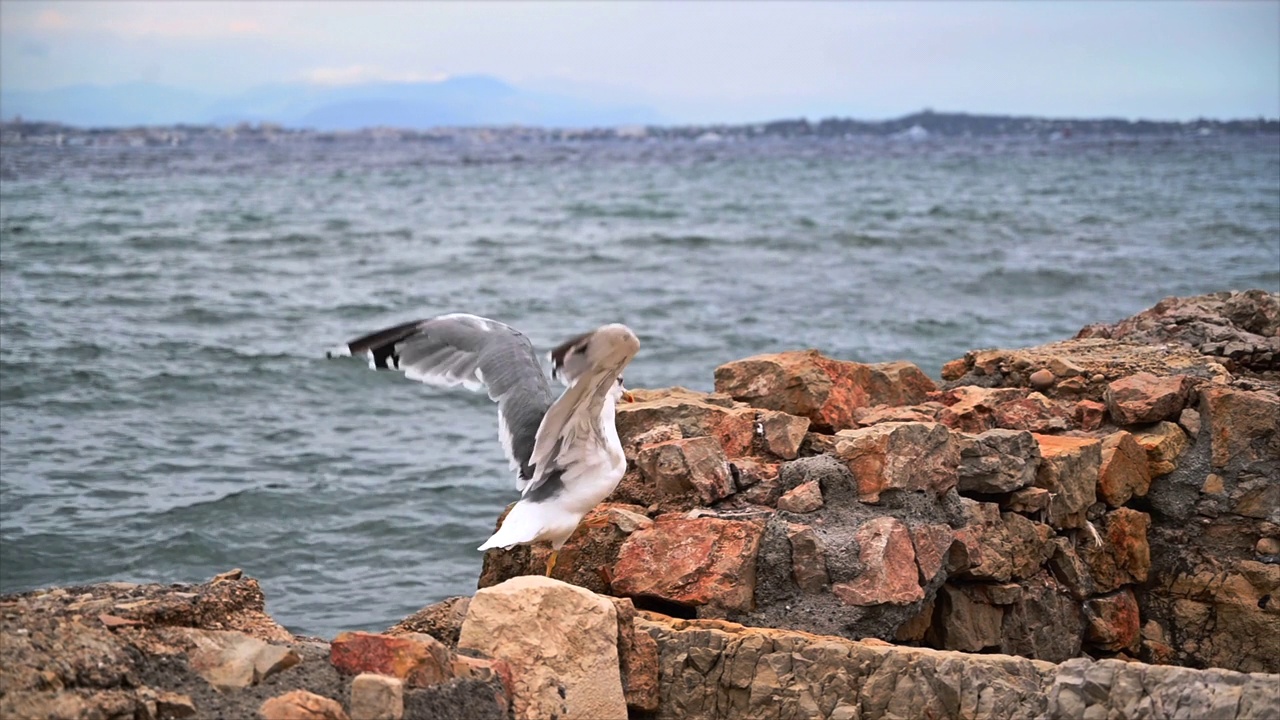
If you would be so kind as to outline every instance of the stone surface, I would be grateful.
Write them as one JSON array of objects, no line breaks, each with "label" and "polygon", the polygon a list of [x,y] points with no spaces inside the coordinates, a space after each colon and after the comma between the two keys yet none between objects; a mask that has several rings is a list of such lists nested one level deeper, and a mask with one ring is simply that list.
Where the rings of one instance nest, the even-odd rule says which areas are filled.
[{"label": "stone surface", "polygon": [[954,532],[967,561],[952,569],[954,577],[976,580],[994,580],[1000,582],[1029,577],[1035,574],[1052,553],[1049,541],[1053,533],[1048,526],[1012,512],[1000,513],[996,504],[968,501],[963,504],[967,514],[967,523]]},{"label": "stone surface", "polygon": [[1096,491],[1101,460],[1101,443],[1095,439],[1036,434],[1035,438],[1039,445],[1042,461],[1038,468],[1035,485],[1051,492],[1049,507],[1046,512],[1046,522],[1059,529],[1081,527],[1085,520],[1084,511],[1096,501]]},{"label": "stone surface", "polygon": [[450,651],[438,640],[429,635],[415,634],[396,636],[359,632],[343,632],[330,643],[330,662],[340,672],[347,675],[374,673],[402,679],[409,687],[425,687],[451,679],[453,675]]},{"label": "stone surface", "polygon": [[808,481],[784,493],[777,501],[777,508],[783,511],[795,513],[809,513],[822,507],[823,501],[821,490],[817,482]]},{"label": "stone surface", "polygon": [[1025,397],[999,404],[994,408],[994,419],[997,427],[1009,429],[1045,433],[1066,430],[1071,427],[1073,406],[1054,401],[1034,391]]},{"label": "stone surface", "polygon": [[636,610],[631,600],[626,598],[610,598],[617,614],[618,631],[617,642],[620,674],[624,696],[628,709],[639,712],[651,712],[657,709],[658,697],[658,673],[656,644],[648,634],[635,632]]},{"label": "stone surface", "polygon": [[564,719],[595,720],[624,719],[628,716],[619,668],[617,614],[612,602],[589,591],[546,577],[522,576],[478,591],[472,600],[459,640],[459,648],[472,650],[505,660],[512,672],[512,715],[518,720],[532,720],[554,716]]},{"label": "stone surface", "polygon": [[1021,399],[1026,395],[1023,391],[1012,388],[994,389],[968,385],[950,389],[938,395],[944,406],[938,415],[938,421],[957,431],[973,434],[978,434],[996,428],[995,409],[1003,404]]},{"label": "stone surface", "polygon": [[189,654],[191,667],[217,689],[226,691],[240,689],[259,682],[269,676],[298,664],[302,659],[296,652],[286,647],[269,644],[240,632],[190,629],[185,634],[194,647]]},{"label": "stone surface", "polygon": [[945,585],[938,590],[936,618],[931,634],[932,644],[942,649],[975,652],[998,648],[1000,644],[1003,609],[984,600],[979,593],[969,592],[960,587]]},{"label": "stone surface", "polygon": [[396,678],[370,673],[363,673],[352,679],[349,704],[351,720],[402,720],[404,716],[404,682]]},{"label": "stone surface", "polygon": [[1152,423],[1164,420],[1176,419],[1185,405],[1190,387],[1190,378],[1180,375],[1160,377],[1148,372],[1140,372],[1113,381],[1108,385],[1105,395],[1106,405],[1113,420],[1119,425],[1132,425]]},{"label": "stone surface", "polygon": [[1134,438],[1147,454],[1150,472],[1153,478],[1171,473],[1176,469],[1179,457],[1188,446],[1188,437],[1176,423],[1162,421],[1148,428],[1134,432]]},{"label": "stone surface", "polygon": [[1146,495],[1151,483],[1151,472],[1146,450],[1136,440],[1131,433],[1119,431],[1106,436],[1102,440],[1097,495],[1111,507],[1121,507],[1135,496],[1141,497]]},{"label": "stone surface", "polygon": [[759,408],[775,410],[810,419],[817,430],[826,431],[854,427],[854,410],[877,405],[909,405],[921,402],[936,387],[919,369],[908,363],[887,363],[870,365],[827,358],[814,350],[755,356],[721,365],[715,372],[716,390]]},{"label": "stone surface", "polygon": [[779,458],[786,460],[795,459],[808,431],[811,421],[806,417],[800,417],[782,412],[766,410],[760,412],[758,419],[761,438],[766,451]]},{"label": "stone surface", "polygon": [[615,421],[623,446],[634,445],[634,438],[661,426],[678,429],[682,437],[689,438],[705,436],[714,438],[721,446],[726,456],[732,458],[751,454],[755,440],[756,409],[735,403],[732,399],[724,395],[699,393],[682,388],[671,388],[659,391],[635,391],[636,402],[622,404],[617,408]]},{"label": "stone surface", "polygon": [[881,517],[866,522],[857,531],[856,538],[860,548],[859,558],[865,569],[859,576],[850,581],[834,584],[831,591],[845,604],[862,606],[885,604],[903,605],[922,600],[924,596],[919,580],[914,548],[907,527],[899,520],[889,517]]},{"label": "stone surface", "polygon": [[792,563],[792,576],[796,584],[802,591],[810,593],[821,593],[830,582],[825,560],[825,551],[811,526],[796,524],[787,524],[787,537],[790,544]]},{"label": "stone surface", "polygon": [[1081,400],[1076,405],[1072,414],[1073,421],[1080,430],[1087,432],[1091,432],[1101,427],[1106,418],[1106,404],[1091,400]]},{"label": "stone surface", "polygon": [[660,495],[678,495],[690,489],[695,490],[703,504],[709,504],[729,496],[736,490],[729,470],[728,461],[719,443],[711,437],[694,437],[663,442],[643,447],[638,452],[636,463],[645,477],[656,485]]},{"label": "stone surface", "polygon": [[401,635],[413,633],[423,633],[434,637],[449,647],[456,647],[458,635],[470,601],[469,596],[455,596],[425,607],[400,621],[385,632],[389,635]]},{"label": "stone surface", "polygon": [[1280,399],[1274,392],[1250,391],[1218,386],[1210,386],[1200,390],[1200,413],[1202,420],[1208,422],[1211,445],[1211,462],[1215,468],[1240,467],[1251,467],[1257,464],[1270,463],[1274,473],[1276,457],[1280,457]]},{"label": "stone surface", "polygon": [[1150,526],[1150,516],[1145,513],[1127,508],[1119,508],[1105,515],[1098,530],[1100,542],[1082,539],[1078,551],[1089,567],[1097,592],[1110,592],[1130,583],[1141,583],[1146,582],[1151,563],[1150,550],[1147,534]]},{"label": "stone surface", "polygon": [[689,606],[710,606],[729,611],[747,611],[753,606],[755,579],[756,555],[763,527],[757,522],[663,515],[658,518],[653,526],[633,533],[622,545],[613,573],[613,589],[618,594],[626,596],[649,596]]},{"label": "stone surface", "polygon": [[1086,638],[1087,642],[1105,651],[1136,651],[1140,640],[1140,613],[1136,598],[1131,590],[1127,588],[1110,594],[1089,599],[1084,605],[1084,611],[1087,623]]},{"label": "stone surface", "polygon": [[959,450],[958,481],[957,488],[960,492],[986,494],[1011,492],[1027,486],[1034,482],[1041,457],[1038,443],[1030,432],[1002,429],[995,429],[976,435],[961,435],[958,442]]},{"label": "stone surface", "polygon": [[303,690],[295,690],[264,701],[259,710],[259,716],[264,720],[351,720],[338,701]]},{"label": "stone surface", "polygon": [[859,499],[864,502],[878,503],[881,493],[890,490],[926,491],[941,495],[957,483],[958,448],[947,428],[938,423],[884,423],[855,430],[843,430],[838,433],[834,455],[846,464],[857,480]]},{"label": "stone surface", "polygon": [[1084,632],[1084,621],[1080,604],[1046,571],[1018,583],[1020,591],[1012,601],[1003,607],[1000,652],[1055,662],[1061,662],[1080,654]]}]

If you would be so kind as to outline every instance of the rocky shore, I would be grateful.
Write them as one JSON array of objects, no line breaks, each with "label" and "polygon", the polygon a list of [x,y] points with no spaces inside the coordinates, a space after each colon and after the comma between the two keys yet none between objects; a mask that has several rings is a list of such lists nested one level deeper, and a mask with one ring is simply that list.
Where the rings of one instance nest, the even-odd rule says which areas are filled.
[{"label": "rocky shore", "polygon": [[616,418],[630,466],[614,496],[590,514],[560,554],[553,578],[542,578],[546,548],[488,552],[476,594],[428,606],[382,633],[344,633],[330,640],[294,637],[266,615],[258,583],[235,570],[198,585],[101,584],[0,597],[0,718],[834,718],[1280,718],[1280,294],[1250,291],[1171,299],[1115,325],[1086,327],[1076,338],[1036,348],[974,351],[942,367],[940,386],[910,363],[859,364],[801,351],[746,358],[715,369],[715,393],[640,389]]}]

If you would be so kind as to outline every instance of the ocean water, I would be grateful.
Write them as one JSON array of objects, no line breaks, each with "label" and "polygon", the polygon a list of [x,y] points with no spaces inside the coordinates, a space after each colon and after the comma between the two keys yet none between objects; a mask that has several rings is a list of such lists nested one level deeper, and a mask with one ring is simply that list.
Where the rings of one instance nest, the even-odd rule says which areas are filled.
[{"label": "ocean water", "polygon": [[476,550],[516,491],[496,438],[496,412],[484,395],[424,386],[324,354],[334,344],[385,325],[451,311],[473,312],[511,323],[543,349],[605,322],[624,321],[642,338],[642,350],[626,374],[629,386],[711,389],[716,365],[751,354],[807,347],[862,362],[910,359],[936,378],[942,363],[975,348],[1023,346],[1070,337],[1084,324],[1121,319],[1167,296],[1256,287],[1280,290],[1280,138],[1086,141],[872,140],[623,143],[413,144],[136,149],[5,148],[0,155],[0,592],[105,580],[193,582],[236,566],[262,581],[272,615],[296,632],[328,637],[344,629],[381,629],[431,601],[473,591],[482,559]]}]

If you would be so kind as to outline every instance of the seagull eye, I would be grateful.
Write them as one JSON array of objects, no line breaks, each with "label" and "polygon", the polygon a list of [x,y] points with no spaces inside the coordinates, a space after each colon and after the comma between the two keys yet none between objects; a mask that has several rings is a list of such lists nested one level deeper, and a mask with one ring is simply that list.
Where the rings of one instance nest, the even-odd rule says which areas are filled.
[{"label": "seagull eye", "polygon": [[620,385],[624,384],[623,383],[623,377],[620,376],[617,380],[617,384]]}]

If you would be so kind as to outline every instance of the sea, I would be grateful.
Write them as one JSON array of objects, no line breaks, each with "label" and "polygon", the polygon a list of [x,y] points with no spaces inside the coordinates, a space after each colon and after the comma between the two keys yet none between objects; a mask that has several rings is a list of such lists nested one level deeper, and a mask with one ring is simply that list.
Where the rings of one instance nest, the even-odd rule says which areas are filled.
[{"label": "sea", "polygon": [[1170,296],[1249,288],[1280,290],[1280,136],[1035,139],[831,139],[377,142],[115,148],[5,146],[0,153],[0,593],[102,581],[196,583],[234,567],[261,581],[271,615],[295,633],[329,638],[342,630],[381,630],[431,602],[474,591],[483,557],[477,550],[517,492],[499,444],[495,408],[484,394],[426,386],[326,352],[341,342],[387,325],[459,310],[494,318],[522,330],[541,351],[604,323],[624,322],[637,332],[643,347],[625,375],[628,387],[712,389],[717,365],[755,354],[806,348],[860,362],[910,360],[937,380],[941,365],[975,348],[1026,346],[1069,338],[1086,324],[1120,320]]}]

